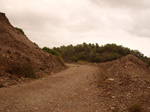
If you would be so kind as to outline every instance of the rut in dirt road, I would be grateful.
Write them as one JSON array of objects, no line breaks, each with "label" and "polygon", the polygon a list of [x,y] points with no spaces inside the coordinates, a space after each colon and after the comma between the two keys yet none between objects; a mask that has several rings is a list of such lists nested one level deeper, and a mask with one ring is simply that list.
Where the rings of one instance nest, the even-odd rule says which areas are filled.
[{"label": "rut in dirt road", "polygon": [[0,112],[100,112],[100,109],[98,105],[98,101],[97,90],[96,85],[93,84],[93,74],[97,74],[98,72],[98,68],[94,66],[90,65],[69,65],[68,69],[52,76],[34,81],[29,83],[25,83],[20,85],[17,85],[6,88],[1,88],[0,91]]}]

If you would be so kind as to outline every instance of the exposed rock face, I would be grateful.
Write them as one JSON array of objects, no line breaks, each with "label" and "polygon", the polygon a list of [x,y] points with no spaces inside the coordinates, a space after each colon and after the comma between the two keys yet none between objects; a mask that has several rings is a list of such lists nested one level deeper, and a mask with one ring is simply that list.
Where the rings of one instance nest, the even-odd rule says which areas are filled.
[{"label": "exposed rock face", "polygon": [[[4,13],[0,13],[0,70],[4,72],[0,72],[0,80],[2,76],[3,78],[4,76],[5,75],[9,73],[6,71],[6,67],[7,68],[14,65],[25,62],[30,63],[34,66],[37,75],[45,75],[45,74],[49,75],[62,69],[63,67],[62,63],[58,57],[51,55],[47,53],[42,50],[36,45],[32,42],[24,35],[17,30],[12,26],[7,18]],[[13,74],[8,74],[10,75],[9,77]],[[14,73],[13,75],[15,75]]]}]

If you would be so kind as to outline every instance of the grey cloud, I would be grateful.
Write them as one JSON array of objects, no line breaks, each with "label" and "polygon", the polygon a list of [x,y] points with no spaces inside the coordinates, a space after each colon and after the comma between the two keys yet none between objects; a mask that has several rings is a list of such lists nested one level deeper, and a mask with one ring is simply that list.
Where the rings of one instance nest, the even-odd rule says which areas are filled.
[{"label": "grey cloud", "polygon": [[33,28],[35,30],[45,30],[48,25],[51,25],[53,27],[60,26],[60,25],[63,21],[63,19],[61,17],[53,15],[42,14],[42,11],[41,13],[31,12],[22,12],[22,15],[21,13],[17,13],[17,14],[12,13],[9,15],[12,22],[12,23],[16,24],[20,24],[21,22],[21,25],[28,29]]},{"label": "grey cloud", "polygon": [[79,19],[74,18],[73,21],[69,22],[71,23],[67,25],[68,29],[73,32],[87,32],[95,30],[96,30],[100,27],[98,26],[99,24],[99,20],[95,19],[97,18],[92,17],[92,14],[88,15],[87,15],[83,17],[82,17]]},{"label": "grey cloud", "polygon": [[122,8],[137,9],[141,9],[150,8],[150,1],[148,0],[90,0],[90,1],[99,5],[104,5],[113,7],[118,8],[122,7]]},{"label": "grey cloud", "polygon": [[149,22],[150,18],[150,11],[142,11],[144,12],[140,12],[133,16],[134,20],[135,20],[133,24],[133,29],[132,29],[129,31],[135,35],[139,36],[140,37],[149,37],[150,39],[150,20]]},{"label": "grey cloud", "polygon": [[130,19],[130,21],[129,22],[128,19],[121,18],[121,19],[122,20],[115,19],[111,21],[115,21],[117,20],[119,22],[126,23],[127,21],[130,23],[126,25],[119,24],[123,26],[119,28],[122,28],[133,35],[135,35],[141,37],[150,37],[150,31],[149,33],[150,27],[150,21],[149,23],[150,17],[150,0],[130,0],[132,1],[126,0],[90,0],[90,1],[98,6],[108,7],[113,11],[109,13],[116,12],[113,16],[110,17],[120,16],[121,17],[121,14],[118,14],[117,11],[119,10],[122,14],[125,13]]},{"label": "grey cloud", "polygon": [[[150,21],[149,23],[150,17],[150,0],[90,0],[0,0],[1,7],[0,8],[1,11],[5,12],[13,26],[16,26],[22,28],[30,39],[40,45],[41,47],[46,46],[51,47],[72,44],[78,44],[84,42],[92,42],[90,43],[100,42],[100,44],[109,43],[113,42],[119,44],[123,44],[126,46],[130,46],[134,48],[140,49],[146,45],[147,47],[149,40],[144,40],[150,38],[140,38],[142,37],[146,37],[150,36],[149,30],[150,28]],[[148,43],[140,46],[135,44],[140,42],[143,40]]]}]

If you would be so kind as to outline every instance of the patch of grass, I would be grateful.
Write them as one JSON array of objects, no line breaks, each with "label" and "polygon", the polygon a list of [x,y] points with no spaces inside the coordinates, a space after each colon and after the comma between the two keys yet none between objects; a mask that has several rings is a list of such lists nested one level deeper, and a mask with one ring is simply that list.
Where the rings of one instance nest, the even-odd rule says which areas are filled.
[{"label": "patch of grass", "polygon": [[142,112],[142,108],[140,104],[138,103],[131,105],[128,109],[129,112]]}]

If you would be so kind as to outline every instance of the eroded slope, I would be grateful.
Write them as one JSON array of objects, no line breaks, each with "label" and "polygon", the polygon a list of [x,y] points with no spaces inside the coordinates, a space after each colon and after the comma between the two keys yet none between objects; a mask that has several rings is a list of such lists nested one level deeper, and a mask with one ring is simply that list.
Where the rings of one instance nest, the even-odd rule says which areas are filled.
[{"label": "eroded slope", "polygon": [[[7,85],[9,84],[4,84],[9,80],[13,79],[15,77],[22,77],[22,75],[28,70],[25,70],[23,71],[24,68],[28,68],[30,73],[26,73],[29,74],[32,72],[36,72],[36,76],[46,75],[50,75],[51,73],[56,72],[62,69],[63,68],[63,64],[59,58],[55,56],[49,54],[40,49],[39,47],[32,42],[24,35],[17,30],[12,26],[7,18],[4,13],[0,13],[0,72],[0,85]],[[20,71],[18,70],[20,66],[22,67]],[[34,68],[34,71],[31,69]]]}]

